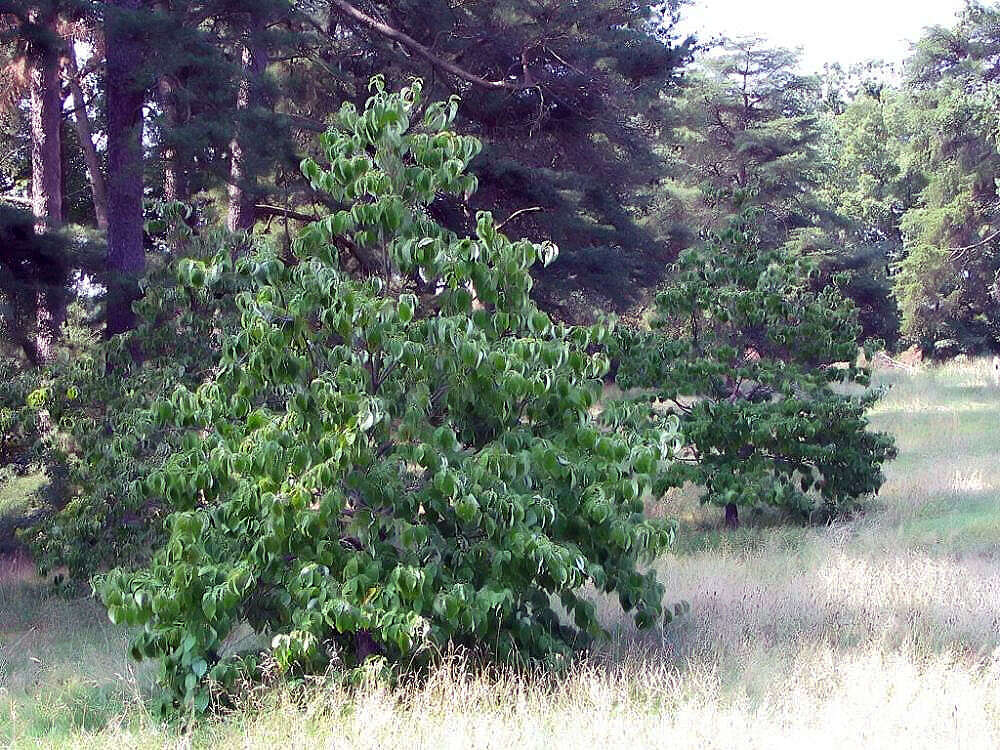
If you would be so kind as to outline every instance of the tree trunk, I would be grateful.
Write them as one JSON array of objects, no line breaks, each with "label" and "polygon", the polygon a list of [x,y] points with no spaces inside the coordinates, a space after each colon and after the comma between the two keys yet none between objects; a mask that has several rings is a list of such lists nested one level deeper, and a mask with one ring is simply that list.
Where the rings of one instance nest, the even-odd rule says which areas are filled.
[{"label": "tree trunk", "polygon": [[[39,232],[48,227],[59,227],[63,222],[61,178],[61,139],[60,135],[62,103],[59,73],[59,55],[57,49],[46,49],[39,52],[32,62],[30,77],[30,108],[32,175],[32,206]],[[53,14],[45,18],[35,17],[36,22],[44,25],[55,35],[57,17]]]},{"label": "tree trunk", "polygon": [[268,53],[261,37],[265,25],[264,18],[255,15],[251,18],[246,41],[242,54],[242,76],[237,96],[237,122],[234,136],[230,144],[230,182],[228,191],[229,201],[227,225],[230,231],[237,232],[251,229],[256,221],[255,205],[257,201],[256,188],[256,170],[245,123],[248,112],[261,105],[261,79],[268,65]]},{"label": "tree trunk", "polygon": [[[162,156],[164,165],[163,196],[164,201],[186,201],[188,196],[187,179],[182,163],[180,152],[175,146],[167,144],[163,148]],[[162,76],[159,80],[157,86],[160,105],[163,111],[168,141],[172,132],[181,122],[176,101],[174,80],[168,76]]]},{"label": "tree trunk", "polygon": [[61,328],[65,322],[67,309],[65,293],[64,289],[48,289],[39,293],[37,299],[37,319],[36,342],[35,347],[38,359],[42,362],[47,362],[51,360],[54,354],[55,346],[60,337]]},{"label": "tree trunk", "polygon": [[725,524],[727,528],[735,530],[739,528],[740,523],[738,513],[738,507],[735,503],[730,503],[725,506]]},{"label": "tree trunk", "polygon": [[[60,87],[59,64],[59,50],[53,47],[39,50],[32,61],[30,72],[30,117],[32,173],[32,207],[38,233],[60,227],[63,222],[61,136],[61,117],[63,100]],[[65,301],[61,290],[43,290],[38,293],[34,302],[36,330],[35,338],[36,361],[45,361],[51,358],[56,340],[65,317]],[[56,30],[57,16],[54,12],[43,17],[36,12],[33,20],[49,29],[54,39],[58,38]]]},{"label": "tree trunk", "polygon": [[135,18],[143,0],[114,0],[107,5],[105,18],[108,179],[107,191],[108,205],[107,261],[108,289],[106,336],[110,337],[131,329],[134,325],[133,302],[139,297],[138,280],[145,267],[143,240],[143,204],[142,108],[145,94],[137,78],[139,70],[144,63],[143,46]]},{"label": "tree trunk", "polygon": [[[181,119],[176,92],[179,84],[174,74],[166,73],[157,78],[157,96],[163,115],[163,124],[161,138],[163,142],[161,156],[163,164],[163,200],[168,202],[177,201],[186,201],[189,195],[188,182],[180,150],[170,142],[175,130],[181,123]],[[162,0],[156,3],[157,12],[167,16],[171,12],[170,3]]]},{"label": "tree trunk", "polygon": [[22,351],[31,366],[40,366],[43,362],[38,349],[38,337],[35,333],[40,295],[26,281],[22,274],[15,273],[7,268],[0,275],[0,292],[6,299],[9,317],[5,332],[10,342]]},{"label": "tree trunk", "polygon": [[82,89],[75,52],[70,42],[65,52],[64,63],[65,78],[73,98],[73,110],[75,126],[86,166],[91,189],[96,220],[98,228],[106,231],[108,227],[107,202],[107,194],[105,181],[97,151],[94,143],[93,132]]}]

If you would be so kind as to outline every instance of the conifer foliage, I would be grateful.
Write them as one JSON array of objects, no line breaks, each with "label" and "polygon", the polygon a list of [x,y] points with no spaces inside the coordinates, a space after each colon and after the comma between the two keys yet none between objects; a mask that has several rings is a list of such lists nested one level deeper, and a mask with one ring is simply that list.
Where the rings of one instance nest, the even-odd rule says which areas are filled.
[{"label": "conifer foliage", "polygon": [[816,209],[813,195],[820,173],[816,147],[820,138],[815,105],[818,95],[816,79],[799,74],[797,53],[781,48],[769,48],[760,38],[734,41],[724,40],[715,54],[703,61],[702,69],[691,74],[675,99],[679,119],[671,138],[678,143],[677,154],[685,180],[697,188],[697,202],[688,208],[697,229],[720,230],[749,203],[760,209],[761,237],[772,244],[785,240],[790,230],[813,225]]},{"label": "conifer foliage", "polygon": [[[566,655],[579,637],[601,636],[602,628],[582,588],[615,593],[642,628],[663,618],[661,583],[638,567],[666,548],[673,532],[669,522],[644,517],[642,498],[669,452],[677,421],[623,408],[609,409],[605,419],[592,416],[609,360],[600,351],[612,326],[570,327],[555,323],[530,300],[531,266],[554,260],[555,246],[508,239],[489,213],[479,213],[474,237],[460,237],[435,223],[425,209],[437,194],[470,194],[477,182],[466,170],[481,144],[449,130],[458,106],[455,99],[422,107],[419,81],[393,94],[376,78],[363,112],[345,104],[322,143],[328,166],[306,159],[301,168],[314,187],[349,207],[308,226],[294,244],[294,258],[252,256],[237,263],[255,282],[237,298],[242,323],[225,338],[219,372],[194,390],[182,387],[152,410],[153,419],[192,436],[145,481],[146,492],[172,505],[167,538],[146,569],[106,574],[95,585],[113,620],[141,627],[132,652],[161,660],[166,703],[206,709],[212,683],[231,684],[242,662],[223,648],[228,635],[243,621],[270,638],[272,656],[284,671],[358,664],[374,650],[391,661],[422,661],[447,642],[478,646],[508,661],[547,659]],[[217,267],[190,261],[181,268],[182,279],[196,287],[213,281]],[[367,273],[348,274],[341,259],[375,258]]]},{"label": "conifer foliage", "polygon": [[945,357],[959,353],[971,354],[1000,349],[1000,183],[996,180],[1000,164],[998,105],[1000,90],[997,61],[1000,50],[1000,8],[970,3],[953,29],[931,28],[908,63],[906,155],[907,167],[917,173],[921,191],[900,222],[907,250],[893,282],[900,305],[903,335],[931,356]]}]

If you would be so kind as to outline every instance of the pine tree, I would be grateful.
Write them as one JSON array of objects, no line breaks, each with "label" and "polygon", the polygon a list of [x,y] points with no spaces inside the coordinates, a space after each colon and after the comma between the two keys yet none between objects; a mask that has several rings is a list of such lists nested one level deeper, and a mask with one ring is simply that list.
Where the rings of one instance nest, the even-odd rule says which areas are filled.
[{"label": "pine tree", "polygon": [[[107,207],[107,188],[101,160],[96,147],[94,136],[94,129],[88,105],[88,99],[84,92],[82,74],[79,68],[73,42],[64,46],[63,75],[72,97],[73,108],[72,115],[78,142],[86,168],[93,206],[95,221],[98,229],[106,231],[108,226]],[[96,45],[98,37],[88,25],[83,25],[89,42]],[[103,55],[102,51],[94,53]]]},{"label": "pine tree", "polygon": [[674,133],[679,145],[679,170],[690,174],[698,191],[690,209],[696,213],[699,230],[724,228],[745,206],[747,200],[762,210],[762,240],[771,244],[785,241],[792,230],[814,225],[817,211],[811,196],[819,178],[817,148],[820,135],[816,106],[819,96],[818,80],[797,73],[797,55],[789,50],[767,47],[761,39],[723,40],[718,51],[693,73],[677,100],[681,121]]},{"label": "pine tree", "polygon": [[[64,44],[59,34],[60,1],[51,0],[46,2],[10,3],[2,10],[3,25],[14,44],[14,63],[25,71],[31,163],[31,206],[38,232],[59,229],[63,223],[63,158],[61,140],[61,120],[63,100],[60,84],[60,60]],[[21,321],[16,327],[18,340],[28,341],[30,331],[34,331],[32,344],[22,346],[32,363],[44,362],[51,357],[55,340],[65,318],[65,296],[59,284],[51,285],[46,278],[25,286],[18,278],[18,271],[9,266],[9,272],[13,273],[13,287],[6,283],[14,312],[8,319]],[[20,271],[46,266],[28,262],[20,264]],[[19,236],[21,232],[14,223],[6,229]]]},{"label": "pine tree", "polygon": [[60,88],[60,67],[59,63],[62,41],[57,31],[58,7],[50,5],[34,8],[29,12],[29,23],[36,27],[31,41],[30,60],[30,113],[32,140],[32,195],[33,211],[40,227],[48,226],[59,227],[63,221],[61,176],[62,160],[60,132],[63,99]]},{"label": "pine tree", "polygon": [[61,177],[62,168],[60,138],[62,99],[59,82],[60,59],[63,41],[58,32],[61,3],[57,0],[47,0],[43,2],[9,2],[0,6],[0,40],[10,46],[10,59],[4,76],[12,99],[19,99],[23,93],[28,101],[28,123],[31,147],[31,206],[39,228],[59,227],[63,221]]},{"label": "pine tree", "polygon": [[415,75],[424,79],[433,97],[462,96],[458,128],[484,140],[485,150],[473,166],[480,189],[468,207],[459,201],[439,201],[432,207],[439,219],[455,229],[466,227],[475,209],[490,209],[503,218],[523,209],[508,229],[554,240],[563,250],[559,261],[538,275],[537,298],[569,315],[588,315],[595,304],[623,310],[658,278],[678,246],[669,228],[647,221],[649,187],[664,177],[664,163],[656,148],[665,126],[661,93],[673,89],[693,46],[673,37],[676,2],[649,4],[606,0],[584,3],[477,0],[459,3],[446,0],[411,0],[357,4],[336,0],[310,17],[326,45],[319,54],[283,79],[290,89],[303,84],[300,74],[309,70],[308,93],[288,97],[288,112],[321,121],[333,102],[346,98],[362,104],[369,76],[381,72],[393,86]]},{"label": "pine tree", "polygon": [[269,118],[267,110],[271,99],[266,74],[269,62],[270,47],[274,42],[268,33],[269,22],[282,17],[286,18],[292,13],[286,2],[279,1],[268,3],[253,3],[247,10],[239,42],[240,74],[236,97],[237,123],[230,145],[229,199],[227,225],[232,232],[248,230],[254,225],[260,188],[257,178],[266,170],[265,147],[268,139],[264,138],[262,143],[259,137],[262,122],[273,122],[273,116]]},{"label": "pine tree", "polygon": [[908,64],[907,139],[906,157],[925,184],[916,203],[903,217],[906,254],[893,285],[902,310],[902,331],[907,340],[938,356],[994,349],[1000,344],[1000,203],[996,176],[1000,173],[1000,149],[995,135],[1000,127],[1000,87],[995,62],[1000,51],[1000,10],[970,3],[955,29],[936,28],[929,32]]},{"label": "pine tree", "polygon": [[138,297],[138,280],[146,265],[143,237],[143,179],[142,112],[146,89],[142,75],[145,54],[143,32],[143,0],[114,0],[105,6],[104,29],[106,44],[106,78],[108,193],[107,273],[108,293],[106,316],[108,337],[130,329],[135,320],[131,305]]},{"label": "pine tree", "polygon": [[52,353],[50,346],[58,333],[51,325],[53,311],[66,310],[72,261],[65,235],[46,229],[40,231],[34,215],[26,211],[0,204],[0,338],[7,346],[3,347],[3,355],[21,357],[32,366],[45,365]]},{"label": "pine tree", "polygon": [[[393,85],[423,76],[433,96],[461,95],[465,103],[458,127],[483,139],[487,148],[474,166],[481,188],[472,202],[442,198],[430,208],[450,229],[466,229],[475,210],[485,208],[512,219],[509,229],[554,240],[565,249],[558,264],[540,274],[535,296],[570,315],[590,316],[595,305],[623,309],[659,276],[678,245],[671,226],[651,220],[652,195],[665,170],[657,145],[665,125],[661,92],[672,89],[692,47],[673,38],[674,3],[651,6],[610,0],[587,4],[424,0],[389,4],[227,0],[116,2],[95,4],[97,25],[127,41],[125,46],[97,45],[95,55],[108,49],[108,122],[90,122],[91,135],[108,141],[109,279],[132,277],[141,270],[141,188],[149,187],[157,197],[209,200],[208,220],[226,211],[231,228],[242,230],[277,215],[285,222],[337,207],[303,181],[296,167],[340,100],[365,101],[368,78],[382,72]],[[129,326],[134,288],[109,300],[110,332]],[[136,115],[144,104],[148,113],[139,142]]]},{"label": "pine tree", "polygon": [[[287,0],[242,0],[204,0],[192,3],[175,0],[160,0],[152,17],[157,32],[150,35],[151,76],[156,77],[156,107],[150,122],[150,140],[155,146],[148,182],[161,187],[164,200],[187,200],[201,192],[217,199],[216,213],[226,212],[229,229],[240,232],[254,226],[259,203],[267,203],[275,188],[266,178],[277,180],[282,170],[293,171],[303,155],[295,146],[296,127],[280,113],[283,98],[273,79],[272,55],[285,67],[298,66],[305,50],[316,45],[306,44],[301,15]],[[326,127],[319,121],[308,121],[308,130],[321,132]],[[299,191],[308,186],[300,181]]]},{"label": "pine tree", "polygon": [[822,139],[820,144],[822,177],[813,199],[822,207],[818,224],[792,233],[792,247],[821,259],[820,283],[828,283],[834,274],[843,272],[847,277],[842,291],[858,306],[863,335],[867,339],[880,339],[893,348],[899,338],[899,310],[892,293],[891,268],[903,255],[902,215],[915,201],[915,185],[903,165],[903,111],[900,91],[869,78],[849,92],[831,109],[827,101],[822,119]]}]

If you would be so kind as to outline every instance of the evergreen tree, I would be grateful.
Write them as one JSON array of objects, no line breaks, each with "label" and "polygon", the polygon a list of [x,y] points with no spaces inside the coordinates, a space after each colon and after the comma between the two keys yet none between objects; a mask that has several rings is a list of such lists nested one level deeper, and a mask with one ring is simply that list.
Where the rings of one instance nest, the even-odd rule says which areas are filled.
[{"label": "evergreen tree", "polygon": [[862,337],[896,341],[898,314],[890,295],[889,264],[900,257],[901,180],[897,164],[899,145],[891,139],[881,100],[880,68],[876,63],[856,70],[828,69],[824,81],[797,73],[798,57],[788,50],[766,48],[759,39],[728,41],[692,75],[677,103],[683,124],[675,130],[681,169],[690,173],[685,187],[695,187],[694,195],[677,190],[702,232],[722,229],[748,205],[761,209],[760,240],[771,247],[781,245],[818,263],[813,285],[817,292],[843,273],[841,290],[858,305]]},{"label": "evergreen tree", "polygon": [[31,147],[31,205],[39,227],[59,227],[63,223],[61,121],[63,97],[60,88],[60,61],[64,42],[59,33],[60,0],[45,0],[41,2],[8,2],[0,5],[0,40],[11,46],[9,68],[5,75],[14,97],[26,95]]},{"label": "evergreen tree", "polygon": [[[31,166],[31,206],[38,230],[58,229],[63,223],[61,120],[63,98],[60,87],[60,58],[63,41],[58,32],[60,2],[12,3],[1,9],[4,27],[14,43],[14,64],[20,64],[26,79]],[[15,266],[22,272],[47,267],[47,263],[23,263],[12,257],[5,271],[13,276],[6,280],[7,297],[16,313],[8,315],[8,321],[21,320],[15,327],[22,342],[27,340],[28,331],[35,332],[35,341],[21,346],[34,364],[51,357],[53,340],[62,324],[65,311],[65,295],[55,291],[50,279],[46,277],[29,284],[37,290],[37,296],[26,295],[23,283],[28,280],[20,278]],[[20,237],[15,221],[7,228]]]},{"label": "evergreen tree", "polygon": [[[461,127],[483,139],[487,148],[474,166],[481,187],[470,205],[464,199],[440,198],[430,209],[450,228],[466,230],[476,209],[487,208],[513,218],[511,226],[557,241],[568,250],[553,268],[540,273],[539,297],[571,314],[591,316],[595,305],[624,309],[658,276],[675,250],[674,227],[650,220],[650,189],[664,174],[656,146],[665,124],[661,92],[671,90],[692,46],[673,39],[674,3],[649,5],[611,0],[587,4],[515,0],[453,3],[441,0],[355,6],[348,3],[229,0],[93,3],[94,28],[124,35],[125,46],[97,43],[87,67],[96,68],[108,49],[106,90],[99,92],[115,118],[89,123],[92,139],[79,135],[80,146],[107,138],[108,174],[117,184],[108,185],[109,279],[126,279],[141,271],[141,187],[170,199],[198,197],[208,220],[225,212],[231,229],[250,229],[258,219],[302,220],[316,211],[340,208],[302,179],[296,166],[341,100],[363,101],[368,78],[379,71],[396,84],[422,75],[436,97],[459,93],[465,102]],[[108,308],[114,332],[131,323],[128,307],[136,292],[114,292]],[[85,154],[98,202],[100,191],[92,155]],[[144,107],[147,114],[141,142],[134,114]]]},{"label": "evergreen tree", "polygon": [[[261,93],[263,76],[268,64],[268,53],[264,33],[268,19],[266,12],[256,8],[248,11],[245,36],[240,45],[241,72],[236,103],[238,112],[243,118],[263,104]],[[234,232],[252,228],[255,219],[256,189],[256,176],[250,164],[251,150],[249,133],[245,127],[238,127],[230,144],[230,175],[228,217],[228,228]]]},{"label": "evergreen tree", "polygon": [[822,136],[820,144],[821,180],[813,197],[822,208],[818,225],[793,231],[790,246],[821,261],[819,284],[829,283],[834,274],[843,273],[846,280],[841,290],[857,304],[864,339],[880,339],[891,347],[898,341],[899,311],[892,294],[891,267],[903,256],[902,215],[913,202],[915,189],[903,166],[903,110],[899,91],[869,79],[835,104],[822,115]]},{"label": "evergreen tree", "polygon": [[792,230],[816,225],[818,208],[812,196],[820,178],[817,146],[820,136],[817,112],[819,89],[818,80],[797,73],[797,54],[787,50],[767,47],[761,39],[724,40],[714,55],[703,61],[689,78],[677,100],[680,123],[673,133],[678,145],[678,170],[690,174],[686,181],[698,190],[689,203],[699,230],[721,229],[746,207],[746,201],[761,209],[762,241],[772,244],[784,242]]},{"label": "evergreen tree", "polygon": [[906,339],[939,356],[994,349],[1000,344],[1000,206],[997,179],[1000,169],[1000,150],[996,136],[1000,126],[1000,85],[995,62],[1000,52],[1000,9],[970,2],[956,28],[935,28],[922,40],[908,66],[908,124],[906,155],[925,183],[916,203],[903,217],[906,254],[894,283],[902,312],[902,330]]},{"label": "evergreen tree", "polygon": [[146,50],[142,0],[113,0],[104,7],[104,34],[106,42],[106,110],[107,124],[108,214],[106,281],[108,288],[106,315],[106,334],[112,336],[131,329],[135,320],[132,304],[139,296],[138,281],[146,265],[143,237],[143,108],[147,86],[143,75]]},{"label": "evergreen tree", "polygon": [[29,14],[29,22],[38,28],[32,39],[30,70],[30,112],[32,139],[32,200],[35,217],[41,226],[60,227],[63,222],[61,125],[63,98],[60,87],[60,60],[63,41],[57,32],[59,7],[50,3],[32,9]]},{"label": "evergreen tree", "polygon": [[[475,209],[490,209],[503,218],[523,209],[540,209],[518,215],[510,227],[555,241],[566,250],[551,268],[539,272],[536,297],[568,314],[590,315],[594,304],[623,310],[662,273],[666,262],[677,251],[671,228],[647,222],[646,189],[664,176],[664,165],[655,148],[664,130],[662,92],[671,90],[692,50],[692,42],[678,43],[673,34],[677,3],[638,3],[609,0],[585,3],[476,0],[458,3],[445,0],[411,0],[355,6],[341,0],[318,4],[313,18],[327,45],[306,70],[334,71],[329,91],[316,91],[312,72],[308,95],[289,97],[289,112],[321,121],[332,105],[344,98],[361,103],[369,76],[382,72],[391,83],[403,83],[414,74],[425,79],[432,95],[442,98],[457,92],[463,100],[458,127],[484,140],[484,152],[472,167],[480,187],[468,207],[461,201],[440,199],[431,210],[451,228],[467,228]],[[289,89],[303,84],[295,71],[289,71]],[[582,294],[586,304],[570,304]]]},{"label": "evergreen tree", "polygon": [[[102,162],[95,143],[95,130],[91,114],[91,97],[86,96],[84,88],[84,77],[77,63],[77,56],[74,46],[75,34],[64,48],[63,70],[65,82],[72,96],[72,116],[76,132],[76,138],[86,169],[93,207],[94,220],[98,229],[106,231],[108,226],[107,209],[107,188]],[[82,22],[77,25],[76,34],[83,36],[94,49],[94,55],[104,56],[99,48],[102,40],[90,23]]]},{"label": "evergreen tree", "polygon": [[40,315],[40,311],[66,309],[71,265],[70,252],[66,238],[59,233],[39,228],[35,217],[28,212],[0,204],[0,329],[1,339],[12,347],[0,349],[6,357],[21,355],[32,365],[37,366],[47,361],[53,352],[44,346],[57,337],[57,326],[51,315]]}]

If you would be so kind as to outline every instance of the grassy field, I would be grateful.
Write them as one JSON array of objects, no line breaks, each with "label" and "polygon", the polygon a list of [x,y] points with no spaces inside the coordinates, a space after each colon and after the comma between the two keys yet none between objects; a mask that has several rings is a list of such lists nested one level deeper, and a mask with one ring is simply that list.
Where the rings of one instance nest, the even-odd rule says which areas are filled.
[{"label": "grassy field", "polygon": [[45,491],[48,484],[47,477],[43,473],[22,477],[0,477],[0,556],[9,555],[20,546],[15,537],[15,530],[22,526],[46,505]]},{"label": "grassy field", "polygon": [[819,529],[754,524],[734,533],[714,531],[718,511],[704,511],[686,497],[672,498],[670,511],[683,517],[685,533],[676,551],[658,564],[673,598],[689,600],[692,613],[657,633],[636,635],[607,602],[604,617],[618,629],[614,642],[583,660],[562,677],[469,673],[457,658],[420,685],[389,691],[374,685],[349,695],[338,687],[317,685],[303,695],[274,689],[251,695],[238,712],[190,728],[160,725],[146,710],[152,674],[124,658],[124,634],[108,624],[92,601],[69,602],[49,596],[24,562],[8,558],[0,572],[0,742],[17,747],[425,747],[429,748],[508,747],[807,747],[1000,748],[1000,423],[1000,391],[989,386],[987,365],[971,362],[909,375],[886,375],[893,388],[872,414],[876,425],[897,435],[901,454],[873,507],[857,520]]}]

